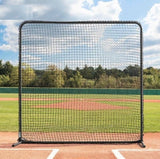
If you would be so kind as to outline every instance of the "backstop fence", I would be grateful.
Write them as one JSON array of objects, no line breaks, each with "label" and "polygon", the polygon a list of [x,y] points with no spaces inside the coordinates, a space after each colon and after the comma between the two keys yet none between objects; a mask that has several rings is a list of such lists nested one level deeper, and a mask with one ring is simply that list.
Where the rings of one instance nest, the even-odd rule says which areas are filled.
[{"label": "backstop fence", "polygon": [[142,29],[140,24],[136,22],[109,22],[105,21],[73,22],[55,22],[33,21],[27,21],[21,24],[19,32],[19,124],[19,142],[22,143],[143,143],[143,111],[142,76]]}]

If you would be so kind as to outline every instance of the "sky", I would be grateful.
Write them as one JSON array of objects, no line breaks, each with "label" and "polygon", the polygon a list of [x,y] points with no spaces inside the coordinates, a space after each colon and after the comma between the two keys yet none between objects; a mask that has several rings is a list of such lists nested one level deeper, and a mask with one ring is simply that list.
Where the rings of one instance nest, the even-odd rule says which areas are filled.
[{"label": "sky", "polygon": [[99,20],[117,20],[128,21],[128,20],[140,22],[143,28],[143,51],[144,67],[151,67],[160,68],[160,17],[159,19],[160,11],[160,0],[0,0],[0,58],[3,62],[10,61],[14,65],[18,65],[18,30],[19,26],[23,21],[28,20],[38,20],[61,21],[76,21]]}]

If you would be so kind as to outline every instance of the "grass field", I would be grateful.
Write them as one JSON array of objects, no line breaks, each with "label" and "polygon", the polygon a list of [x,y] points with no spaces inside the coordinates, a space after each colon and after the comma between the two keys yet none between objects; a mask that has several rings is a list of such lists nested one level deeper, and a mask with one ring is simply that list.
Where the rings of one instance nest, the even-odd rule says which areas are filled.
[{"label": "grass field", "polygon": [[[109,110],[110,112],[109,114],[107,110],[103,111],[102,109],[104,115],[103,116],[99,115],[98,120],[94,120],[94,116],[97,116],[98,111],[89,111],[83,112],[83,117],[82,119],[80,111],[76,110],[64,110],[61,113],[59,109],[54,109],[54,118],[59,119],[54,126],[59,131],[65,127],[68,123],[71,123],[70,128],[73,131],[79,131],[75,129],[78,128],[84,127],[85,131],[90,132],[90,131],[94,132],[94,127],[91,125],[94,124],[99,125],[100,129],[100,131],[110,131],[110,127],[106,128],[104,127],[103,122],[106,116],[109,120],[109,115],[111,112],[112,116],[116,116],[119,111],[123,114],[123,124],[125,125],[127,124],[127,120],[135,120],[130,117],[131,115],[126,116],[126,114],[123,110]],[[0,131],[18,131],[18,102],[16,101],[0,101]],[[160,103],[152,102],[147,102],[145,103],[144,104],[144,132],[160,132],[160,122],[159,124],[160,118],[159,116],[160,112]],[[47,110],[49,115],[53,109],[46,109],[40,108],[38,109],[32,109],[32,111],[37,111],[32,113],[28,112],[32,115],[32,114],[37,113],[37,117],[38,117],[38,113],[45,116],[46,120],[44,124],[42,120],[42,123],[44,125],[43,129],[50,127],[51,127],[52,122],[50,122],[51,116],[46,116]],[[88,96],[81,95],[77,95],[76,98],[85,98],[83,97],[90,98],[102,98],[105,96],[101,95],[86,95]],[[0,94],[0,98],[16,98],[19,96],[16,94]],[[37,121],[31,121],[34,119],[31,115],[26,121],[26,125],[28,121],[28,123],[32,124],[30,125],[33,129],[35,124],[31,125]],[[156,96],[146,95],[148,96],[144,96],[144,99],[160,99],[160,96]],[[117,101],[112,101],[112,104],[121,105],[121,102]],[[65,114],[72,114],[72,118],[66,118]],[[121,95],[117,97],[120,99],[124,99],[126,97]],[[65,98],[72,97],[72,95],[63,95]],[[42,95],[38,95],[37,99],[38,98],[46,98]],[[106,95],[111,99],[115,97],[112,95]],[[112,126],[113,124],[116,130],[116,124],[118,123],[111,123]],[[51,104],[54,102],[47,101],[46,105],[47,104]],[[86,121],[88,121],[86,129],[84,126]],[[62,101],[57,100],[53,103],[58,103]],[[102,103],[106,103],[106,101],[99,101]],[[51,95],[47,95],[47,98],[51,97]],[[135,95],[134,97],[133,95],[132,99],[136,99]],[[126,101],[125,106],[129,106]],[[90,120],[89,122],[87,119],[88,115]],[[34,97],[32,95],[28,97],[30,98]],[[55,97],[59,97],[56,94]],[[62,114],[61,117],[58,115]],[[70,131],[66,129],[65,131]],[[134,103],[133,101],[133,105],[134,107]],[[30,111],[29,109],[26,111]],[[35,104],[37,104],[36,101]]]}]

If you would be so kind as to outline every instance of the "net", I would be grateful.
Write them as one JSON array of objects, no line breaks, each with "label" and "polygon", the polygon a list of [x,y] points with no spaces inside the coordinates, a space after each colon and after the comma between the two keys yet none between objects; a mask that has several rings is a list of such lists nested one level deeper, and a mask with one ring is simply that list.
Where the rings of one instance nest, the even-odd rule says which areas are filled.
[{"label": "net", "polygon": [[29,21],[22,24],[20,28],[20,102],[20,132],[23,142],[97,142],[134,142],[142,140],[143,119],[142,115],[142,33],[140,25],[134,22],[47,22]]}]

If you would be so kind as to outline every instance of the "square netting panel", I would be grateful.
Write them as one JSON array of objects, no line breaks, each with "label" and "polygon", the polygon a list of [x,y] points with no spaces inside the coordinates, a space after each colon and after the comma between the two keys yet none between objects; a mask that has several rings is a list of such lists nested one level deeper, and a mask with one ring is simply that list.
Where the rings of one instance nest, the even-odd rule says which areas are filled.
[{"label": "square netting panel", "polygon": [[141,112],[142,104],[141,87],[142,59],[141,29],[140,25],[134,22],[44,22],[40,22],[33,21],[23,23],[20,28],[20,106],[20,129],[23,140],[31,142],[129,142],[140,141],[142,130]]}]

